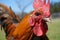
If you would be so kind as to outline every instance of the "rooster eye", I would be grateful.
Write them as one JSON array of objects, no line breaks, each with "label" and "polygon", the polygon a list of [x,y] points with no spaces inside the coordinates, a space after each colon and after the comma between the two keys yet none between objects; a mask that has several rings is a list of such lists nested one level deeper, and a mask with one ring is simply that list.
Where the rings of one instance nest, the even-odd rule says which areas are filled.
[{"label": "rooster eye", "polygon": [[36,12],[35,15],[37,16],[42,15],[38,12]]}]

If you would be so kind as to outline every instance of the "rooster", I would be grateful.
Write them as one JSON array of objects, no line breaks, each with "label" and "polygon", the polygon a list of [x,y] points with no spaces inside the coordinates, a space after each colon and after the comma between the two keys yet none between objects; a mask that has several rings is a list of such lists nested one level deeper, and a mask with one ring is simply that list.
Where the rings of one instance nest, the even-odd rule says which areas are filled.
[{"label": "rooster", "polygon": [[[18,35],[21,40],[26,40],[22,38],[26,38],[27,39],[28,36],[27,35],[29,35],[29,33],[31,33],[31,30],[32,30],[32,37],[31,40],[49,40],[48,37],[46,36],[46,34],[48,30],[48,26],[46,22],[50,22],[50,0],[48,0],[48,3],[46,4],[46,0],[44,0],[42,1],[42,0],[34,0],[34,2],[33,2],[33,6],[35,10],[31,13],[29,15],[27,15],[22,19],[22,21],[19,23],[18,27],[15,29],[15,31],[13,32],[13,35],[17,36]],[[25,35],[25,36],[22,36]],[[30,32],[28,33],[28,32]],[[30,28],[31,28],[31,29]],[[29,29],[30,29],[30,30]],[[20,31],[19,30],[20,30]],[[29,30],[29,31],[28,30]],[[16,38],[17,38],[17,37]]]},{"label": "rooster", "polygon": [[[48,0],[48,4],[46,4],[46,0],[44,0],[42,3],[42,0],[34,0],[33,5],[33,6],[35,10],[29,14],[25,16],[24,17],[19,23],[18,25],[14,24],[13,24],[12,20],[11,20],[6,17],[3,17],[1,14],[2,18],[1,16],[0,19],[1,23],[5,23],[2,25],[5,30],[7,30],[4,32],[8,31],[6,32],[8,33],[7,40],[46,40],[45,37],[46,39],[46,35],[48,28],[46,22],[49,21],[50,13],[49,9],[50,11],[50,0]],[[9,11],[11,15],[11,11],[9,9]],[[2,22],[2,20],[3,20],[3,21]],[[7,26],[5,26],[5,25],[6,25]],[[47,40],[48,40],[48,39],[47,38]],[[4,26],[3,26],[3,25],[4,25]]]},{"label": "rooster", "polygon": [[[3,4],[0,4],[0,6],[2,9],[0,9],[1,12],[0,12],[1,14],[0,15],[1,26],[4,30],[6,34],[6,38],[7,40],[30,40],[31,38],[33,33],[32,33],[32,28],[30,27],[28,20],[30,14],[25,16],[20,22],[18,18],[14,13],[12,10],[4,5]],[[18,23],[13,23],[12,19],[14,19],[18,21]],[[4,9],[2,10],[2,9]],[[5,11],[4,10],[5,10]],[[18,30],[17,30],[18,29]]]},{"label": "rooster", "polygon": [[47,4],[46,1],[46,0],[41,1],[43,0],[34,0],[33,5],[34,10],[35,9],[31,16],[30,17],[29,22],[31,26],[32,28],[33,26],[33,35],[34,35],[32,39],[33,40],[49,40],[47,36],[46,35],[46,34],[48,30],[48,26],[46,22],[48,22],[49,21],[50,23],[50,0],[48,0]]}]

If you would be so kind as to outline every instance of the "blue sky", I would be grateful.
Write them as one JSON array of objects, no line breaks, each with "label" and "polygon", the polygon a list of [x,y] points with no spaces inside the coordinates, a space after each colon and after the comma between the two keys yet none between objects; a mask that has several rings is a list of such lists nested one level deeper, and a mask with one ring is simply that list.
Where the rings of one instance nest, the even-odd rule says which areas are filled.
[{"label": "blue sky", "polygon": [[[26,5],[28,4],[28,6],[25,9],[24,11],[28,13],[29,12],[33,10],[32,3],[33,3],[33,0],[0,0],[0,3],[7,5],[8,7],[11,7],[14,12],[21,12],[25,6]],[[51,3],[54,3],[54,2],[60,2],[60,0],[51,0]],[[18,6],[18,3],[20,4],[20,6]],[[19,2],[17,3],[17,2]]]}]

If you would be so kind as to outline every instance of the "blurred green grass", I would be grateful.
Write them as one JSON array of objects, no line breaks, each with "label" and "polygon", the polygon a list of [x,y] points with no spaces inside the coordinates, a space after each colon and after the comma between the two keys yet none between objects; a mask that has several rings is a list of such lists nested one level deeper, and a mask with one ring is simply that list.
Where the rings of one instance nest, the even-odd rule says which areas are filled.
[{"label": "blurred green grass", "polygon": [[0,29],[0,40],[7,40],[5,38],[5,34],[3,30]]},{"label": "blurred green grass", "polygon": [[48,23],[48,27],[49,29],[47,34],[50,40],[60,40],[60,19],[54,19],[52,23]]},{"label": "blurred green grass", "polygon": [[[48,27],[49,29],[47,35],[48,36],[50,40],[60,40],[60,19],[54,19],[52,23],[48,23]],[[0,40],[7,40],[5,38],[5,34],[3,30],[1,31],[0,29]]]}]

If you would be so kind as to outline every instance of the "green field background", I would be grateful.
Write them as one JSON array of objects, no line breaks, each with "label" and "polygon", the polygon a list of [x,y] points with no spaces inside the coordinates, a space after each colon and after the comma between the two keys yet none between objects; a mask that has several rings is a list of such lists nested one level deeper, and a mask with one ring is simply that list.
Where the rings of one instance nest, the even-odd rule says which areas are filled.
[{"label": "green field background", "polygon": [[[60,19],[54,19],[52,23],[48,23],[48,27],[49,29],[47,33],[47,35],[49,38],[49,40],[60,40]],[[0,40],[7,40],[5,38],[5,34],[3,30],[0,30]]]}]

